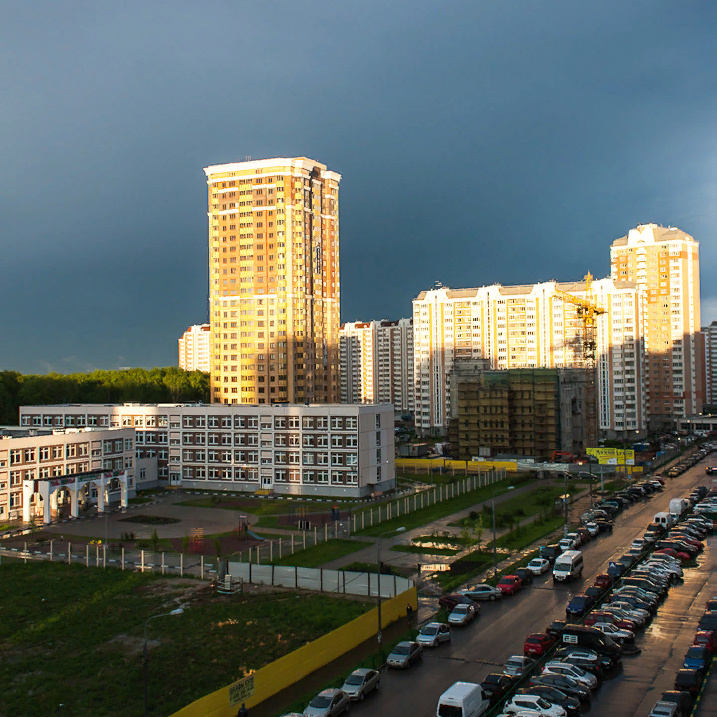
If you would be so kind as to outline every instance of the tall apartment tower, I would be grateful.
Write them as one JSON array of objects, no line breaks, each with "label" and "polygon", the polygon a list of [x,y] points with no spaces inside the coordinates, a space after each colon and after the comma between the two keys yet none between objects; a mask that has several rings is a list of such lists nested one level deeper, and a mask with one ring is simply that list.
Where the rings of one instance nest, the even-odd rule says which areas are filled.
[{"label": "tall apartment tower", "polygon": [[339,252],[339,185],[341,176],[312,159],[302,157],[257,160],[205,167],[208,186],[210,319],[212,332],[211,400],[216,403],[243,404],[280,403],[336,403],[339,398],[339,367],[338,342],[340,303]]},{"label": "tall apartment tower", "polygon": [[699,246],[693,237],[676,228],[647,224],[631,229],[627,235],[615,240],[611,247],[611,274],[613,279],[636,282],[638,288],[645,355],[646,407],[649,420],[654,428],[671,425],[673,419],[699,413],[704,401],[704,345],[700,322]]},{"label": "tall apartment tower", "polygon": [[[454,363],[484,359],[492,369],[537,368],[574,368],[582,365],[582,324],[575,306],[562,298],[558,290],[586,299],[585,282],[558,283],[553,281],[529,285],[507,286],[496,285],[462,289],[443,287],[422,292],[413,302],[415,413],[416,428],[422,434],[445,433],[452,410],[450,403],[450,377]],[[642,378],[643,362],[638,311],[637,286],[633,283],[603,279],[592,283],[591,295],[607,312],[599,317],[597,329],[598,379],[598,427],[609,434],[622,435],[627,431],[640,432],[645,429]]]},{"label": "tall apartment tower", "polygon": [[411,318],[404,318],[396,321],[349,322],[342,325],[340,332],[341,392],[341,403],[391,403],[396,411],[412,412],[414,407],[413,392],[413,322]]},{"label": "tall apartment tower", "polygon": [[210,372],[211,336],[210,324],[202,324],[189,327],[178,340],[178,367],[187,371],[197,371]]},{"label": "tall apartment tower", "polygon": [[706,384],[706,396],[705,403],[712,405],[717,405],[717,321],[713,321],[710,325],[702,328],[705,344],[705,362]]}]

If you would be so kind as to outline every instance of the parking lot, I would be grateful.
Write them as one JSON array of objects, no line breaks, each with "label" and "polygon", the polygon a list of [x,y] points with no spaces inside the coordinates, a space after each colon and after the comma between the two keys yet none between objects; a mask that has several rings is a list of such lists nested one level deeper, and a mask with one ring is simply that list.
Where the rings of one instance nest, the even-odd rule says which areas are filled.
[{"label": "parking lot", "polygon": [[[583,578],[564,585],[554,585],[549,575],[536,578],[532,585],[516,595],[491,603],[481,603],[481,617],[464,628],[453,628],[451,643],[435,648],[425,649],[423,663],[404,671],[391,671],[384,675],[380,692],[351,708],[354,714],[396,715],[408,712],[415,715],[433,715],[439,695],[457,680],[480,682],[488,672],[499,672],[509,655],[522,654],[524,637],[529,633],[542,631],[551,620],[564,617],[566,604],[572,595],[592,583],[596,575],[605,571],[609,560],[622,555],[633,539],[640,536],[656,512],[665,510],[670,498],[688,493],[695,486],[712,482],[704,473],[705,460],[681,475],[668,481],[664,491],[632,505],[617,517],[613,533],[604,535],[582,547],[585,564]],[[663,690],[672,689],[675,673],[691,640],[706,599],[717,591],[714,579],[714,537],[709,537],[695,567],[686,569],[684,582],[674,587],[647,630],[637,639],[643,654],[624,658],[622,671],[603,685],[593,700],[592,714],[604,715],[646,715]]]}]

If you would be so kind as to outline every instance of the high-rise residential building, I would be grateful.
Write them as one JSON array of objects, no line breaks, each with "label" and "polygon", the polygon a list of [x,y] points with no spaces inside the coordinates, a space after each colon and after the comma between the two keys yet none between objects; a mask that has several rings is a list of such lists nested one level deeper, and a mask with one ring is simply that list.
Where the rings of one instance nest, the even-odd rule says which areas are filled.
[{"label": "high-rise residential building", "polygon": [[197,371],[210,372],[211,332],[209,324],[200,324],[189,327],[178,340],[178,367],[187,371]]},{"label": "high-rise residential building", "polygon": [[676,228],[645,224],[630,230],[627,235],[615,240],[611,246],[611,274],[613,279],[631,281],[637,283],[640,303],[641,333],[643,337],[645,354],[646,411],[653,428],[671,426],[676,418],[699,413],[704,401],[704,347],[700,324],[699,246],[693,237]]},{"label": "high-rise residential building", "polygon": [[285,402],[337,402],[339,398],[339,374],[338,337],[340,317],[339,244],[339,175],[314,160],[302,157],[266,159],[205,167],[208,186],[210,319],[212,340],[211,400],[217,403],[254,404]]},{"label": "high-rise residential building", "polygon": [[560,283],[546,282],[532,285],[506,286],[497,285],[455,290],[445,287],[422,292],[413,302],[414,352],[415,424],[420,433],[445,433],[451,411],[449,381],[454,362],[464,360],[487,359],[493,369],[530,368],[571,368],[583,365],[583,341],[582,324],[576,307],[560,295],[560,290],[580,298],[590,298],[606,310],[597,321],[597,381],[599,428],[611,435],[644,430],[642,374],[643,366],[636,284],[605,279],[592,282],[588,297],[585,282]]},{"label": "high-rise residential building", "polygon": [[341,403],[367,402],[392,403],[397,412],[413,412],[413,334],[412,319],[405,318],[395,321],[384,320],[367,322],[352,322],[343,324],[340,331]]},{"label": "high-rise residential building", "polygon": [[717,405],[717,321],[713,321],[709,325],[702,328],[702,332],[704,337],[705,349],[706,394],[705,403],[712,405]]}]

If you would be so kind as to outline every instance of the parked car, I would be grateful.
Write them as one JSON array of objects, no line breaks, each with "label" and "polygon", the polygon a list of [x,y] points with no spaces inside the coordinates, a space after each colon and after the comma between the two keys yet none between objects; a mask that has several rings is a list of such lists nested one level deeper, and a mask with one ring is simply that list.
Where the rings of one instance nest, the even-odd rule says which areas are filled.
[{"label": "parked car", "polygon": [[596,676],[588,672],[577,666],[562,662],[556,661],[549,661],[543,667],[543,672],[546,673],[558,674],[564,676],[571,677],[592,690],[596,689],[598,685],[598,680]]},{"label": "parked car", "polygon": [[460,594],[474,601],[493,600],[499,599],[503,596],[503,592],[497,587],[487,584],[477,584],[467,589],[462,590]]},{"label": "parked car", "polygon": [[488,673],[480,684],[485,692],[493,702],[497,701],[512,686],[515,681],[515,677],[502,673]]},{"label": "parked car", "polygon": [[580,593],[573,596],[568,603],[566,607],[566,615],[571,616],[581,616],[588,612],[595,602],[590,596],[584,593]]},{"label": "parked car", "polygon": [[566,625],[566,621],[558,619],[559,620],[554,620],[546,627],[545,632],[557,638],[562,634],[562,632]]},{"label": "parked car", "polygon": [[617,665],[619,661],[619,655],[614,656],[594,650],[567,645],[563,645],[556,650],[555,657],[561,661],[570,662],[596,674],[600,674],[611,669]]},{"label": "parked car", "polygon": [[506,662],[503,670],[504,674],[515,677],[522,676],[525,672],[530,670],[535,663],[535,660],[522,655],[512,655]]},{"label": "parked car", "polygon": [[712,659],[712,653],[707,647],[699,646],[691,646],[687,651],[683,663],[683,668],[694,669],[705,671]]},{"label": "parked car", "polygon": [[458,604],[475,604],[472,598],[470,598],[461,593],[455,593],[453,594],[448,594],[444,595],[439,598],[439,605],[450,611]]},{"label": "parked car", "polygon": [[304,717],[332,717],[343,714],[349,710],[350,704],[350,700],[348,695],[340,689],[330,688],[322,691],[313,698],[303,712]]},{"label": "parked car", "polygon": [[682,717],[688,717],[692,708],[692,697],[689,692],[677,690],[663,691],[660,701],[671,702],[677,705],[679,710],[678,714]]},{"label": "parked car", "polygon": [[539,557],[533,559],[527,564],[526,568],[534,575],[542,575],[550,570],[550,562],[548,559]]},{"label": "parked car", "polygon": [[403,641],[398,643],[388,655],[386,661],[388,667],[403,669],[409,668],[409,667],[422,659],[423,648],[419,643],[412,641]]},{"label": "parked car", "polygon": [[534,685],[519,689],[519,694],[529,694],[541,696],[549,702],[560,706],[565,709],[569,717],[577,717],[580,713],[580,702],[578,698],[569,695],[556,688],[545,685]]},{"label": "parked car", "polygon": [[703,646],[708,648],[713,654],[715,651],[715,647],[717,643],[715,632],[711,630],[698,630],[695,634],[693,641],[693,645]]},{"label": "parked car", "polygon": [[442,643],[451,641],[450,627],[447,624],[438,622],[429,622],[421,628],[416,638],[416,642],[425,647],[436,647]]},{"label": "parked car", "polygon": [[515,574],[520,578],[521,582],[521,587],[524,587],[533,583],[533,573],[526,567],[514,569]]},{"label": "parked car", "polygon": [[539,551],[539,557],[546,559],[552,563],[563,551],[558,544],[551,544],[547,545],[540,546]]},{"label": "parked car", "polygon": [[599,526],[594,521],[589,521],[585,523],[585,528],[593,538],[597,536],[600,532]]},{"label": "parked car", "polygon": [[499,579],[497,586],[504,595],[513,595],[521,589],[522,585],[520,578],[516,575],[505,575]]},{"label": "parked car", "polygon": [[458,604],[453,608],[448,617],[448,621],[449,625],[463,626],[468,624],[479,615],[479,606],[477,605]]},{"label": "parked car", "polygon": [[523,694],[516,694],[511,699],[504,707],[504,711],[508,714],[519,714],[525,710],[530,714],[539,715],[547,717],[563,717],[567,714],[565,709],[557,705],[552,704],[539,695]]},{"label": "parked car", "polygon": [[685,691],[690,693],[694,697],[698,694],[703,678],[703,673],[701,670],[684,668],[677,671],[674,684],[676,690]]},{"label": "parked car", "polygon": [[606,573],[598,574],[594,580],[594,584],[598,587],[605,589],[611,587],[614,581],[613,577]]},{"label": "parked car", "polygon": [[680,717],[680,713],[678,705],[672,702],[660,700],[653,706],[647,717]]},{"label": "parked car", "polygon": [[537,657],[541,656],[551,647],[555,644],[556,639],[554,636],[547,633],[532,633],[527,636],[524,642],[524,646],[523,651],[525,656],[532,657]]},{"label": "parked car", "polygon": [[380,673],[376,670],[368,668],[358,668],[351,673],[346,679],[341,689],[347,694],[352,701],[363,700],[369,694],[379,688],[380,682]]},{"label": "parked car", "polygon": [[531,677],[530,686],[541,685],[545,685],[556,688],[569,696],[575,697],[583,703],[589,703],[591,695],[590,689],[573,678],[551,673],[544,673]]}]

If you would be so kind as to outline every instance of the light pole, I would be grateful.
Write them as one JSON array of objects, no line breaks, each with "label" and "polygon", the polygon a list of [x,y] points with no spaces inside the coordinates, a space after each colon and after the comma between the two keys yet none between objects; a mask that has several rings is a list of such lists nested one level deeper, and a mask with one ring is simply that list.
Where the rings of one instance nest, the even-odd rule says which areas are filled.
[{"label": "light pole", "polygon": [[379,536],[377,540],[377,613],[378,617],[377,636],[377,640],[379,653],[381,652],[382,644],[382,625],[381,602],[381,536]]},{"label": "light pole", "polygon": [[146,620],[144,627],[143,663],[144,702],[144,713],[145,717],[149,714],[148,701],[148,651],[147,647],[148,641],[148,627],[151,620],[167,616],[174,616],[181,615],[184,611],[184,609],[180,607],[166,613],[163,613],[151,616]]}]

